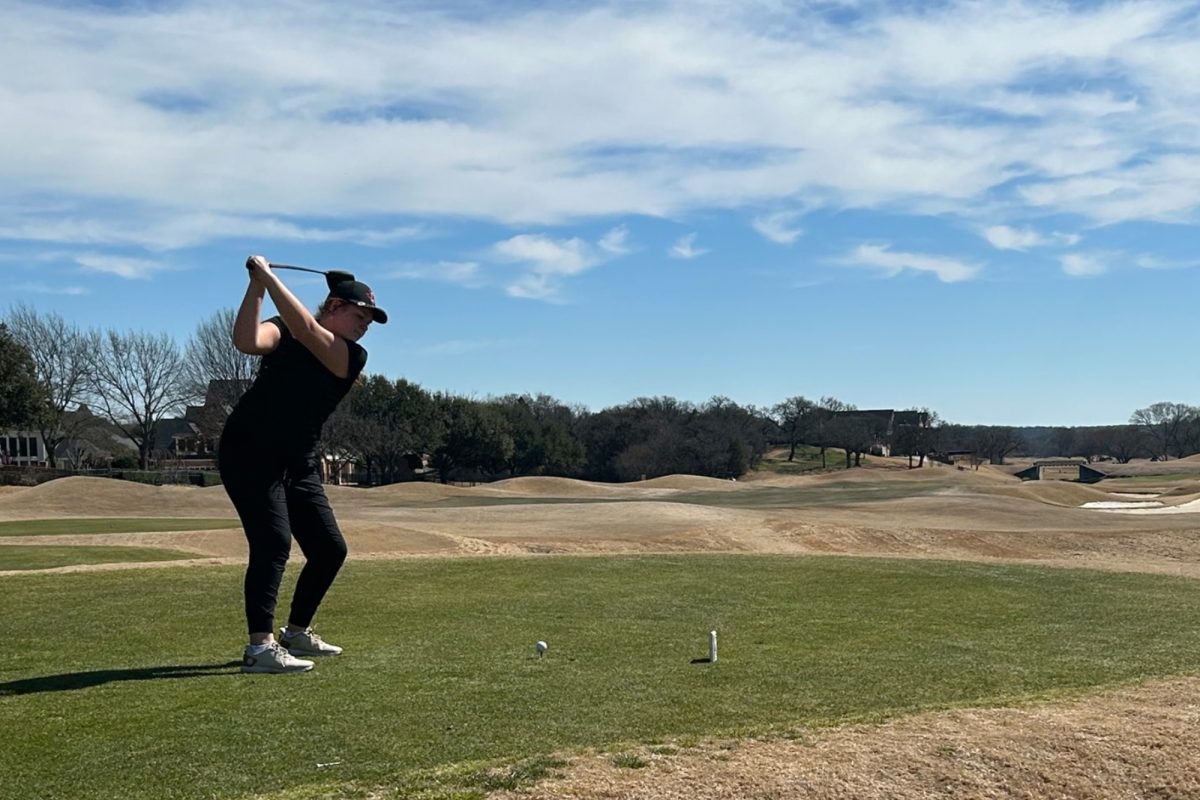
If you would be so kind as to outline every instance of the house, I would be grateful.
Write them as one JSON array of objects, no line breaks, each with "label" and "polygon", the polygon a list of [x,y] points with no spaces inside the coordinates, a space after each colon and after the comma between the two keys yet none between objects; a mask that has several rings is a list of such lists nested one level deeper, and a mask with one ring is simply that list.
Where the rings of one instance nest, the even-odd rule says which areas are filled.
[{"label": "house", "polygon": [[46,448],[40,433],[26,430],[9,430],[0,435],[0,465],[9,466],[46,466],[48,462]]},{"label": "house", "polygon": [[65,438],[55,446],[55,459],[57,466],[72,469],[83,469],[109,466],[116,458],[136,458],[138,453],[137,445],[117,427],[103,418],[92,413],[87,404],[81,404],[78,408],[63,413],[61,425]]},{"label": "house", "polygon": [[911,410],[897,411],[893,409],[870,409],[833,412],[833,418],[838,419],[864,420],[870,429],[874,440],[869,451],[871,455],[890,456],[895,435],[903,428],[924,428],[929,426],[929,413],[925,411]]},{"label": "house", "polygon": [[156,427],[153,451],[160,462],[169,461],[174,467],[194,469],[215,469],[215,459],[218,442],[226,420],[240,397],[249,387],[251,382],[247,380],[211,380],[207,388],[204,403],[198,406],[187,406],[183,417],[162,419]]}]

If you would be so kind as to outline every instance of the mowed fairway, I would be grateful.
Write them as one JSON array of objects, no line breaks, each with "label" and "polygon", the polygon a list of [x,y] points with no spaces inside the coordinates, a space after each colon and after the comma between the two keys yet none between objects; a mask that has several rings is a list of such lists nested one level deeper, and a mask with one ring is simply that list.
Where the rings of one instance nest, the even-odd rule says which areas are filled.
[{"label": "mowed fairway", "polygon": [[[1200,586],[1187,579],[961,563],[754,556],[669,556],[395,561],[351,564],[321,619],[348,651],[304,676],[237,675],[239,573],[234,569],[143,570],[9,578],[0,583],[9,646],[0,675],[0,728],[21,732],[0,742],[4,797],[78,798],[83,785],[91,798],[305,796],[314,785],[333,798],[360,796],[356,791],[481,790],[489,785],[475,763],[516,764],[583,746],[789,733],[848,720],[875,721],[923,709],[1003,703],[1190,671],[1200,658]],[[720,658],[716,664],[691,663],[706,654],[706,633],[720,631]],[[546,658],[534,657],[536,639],[551,643]]]},{"label": "mowed fairway", "polygon": [[[287,798],[498,797],[515,788],[542,797],[1015,797],[1198,796],[1200,768],[1200,545],[1195,514],[1132,516],[1080,509],[1083,502],[1115,499],[1098,487],[1023,483],[993,471],[864,469],[735,483],[679,476],[619,487],[536,477],[471,488],[426,485],[329,490],[352,554],[318,619],[318,629],[348,651],[301,676],[245,676],[237,672],[243,634],[240,567],[246,546],[221,488],[151,487],[94,479],[66,479],[0,496],[0,555],[11,559],[0,575],[6,652],[0,663],[0,797]],[[698,663],[715,628],[721,648],[717,664]],[[1182,485],[1167,504],[1190,504],[1196,495]],[[300,559],[298,552],[283,591],[282,618]],[[551,644],[546,657],[535,657],[539,638]]]}]

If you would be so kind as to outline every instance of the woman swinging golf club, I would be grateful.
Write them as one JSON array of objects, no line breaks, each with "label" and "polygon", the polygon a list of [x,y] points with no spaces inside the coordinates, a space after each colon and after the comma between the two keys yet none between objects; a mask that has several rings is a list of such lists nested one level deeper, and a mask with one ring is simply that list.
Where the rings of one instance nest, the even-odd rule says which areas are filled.
[{"label": "woman swinging golf club", "polygon": [[[273,673],[307,671],[314,662],[298,657],[336,655],[343,650],[324,641],[310,629],[313,616],[346,557],[347,548],[322,487],[322,479],[315,450],[324,423],[357,379],[368,358],[358,342],[373,321],[386,324],[388,314],[377,306],[371,289],[345,272],[328,274],[329,294],[314,317],[280,280],[264,257],[252,256],[246,263],[251,279],[234,322],[233,343],[243,353],[263,356],[257,377],[232,411],[219,441],[218,462],[223,484],[240,517],[250,549],[244,587],[249,643],[244,652],[242,671]],[[298,578],[286,628],[275,638],[274,616],[278,591],[294,535],[307,561]],[[261,322],[264,293],[269,294],[280,315]]]}]

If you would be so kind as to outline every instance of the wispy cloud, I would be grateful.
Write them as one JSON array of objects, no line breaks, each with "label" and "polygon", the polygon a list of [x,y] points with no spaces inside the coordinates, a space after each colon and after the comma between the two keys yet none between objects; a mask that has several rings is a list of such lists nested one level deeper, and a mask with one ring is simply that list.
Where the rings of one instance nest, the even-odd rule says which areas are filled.
[{"label": "wispy cloud", "polygon": [[77,286],[51,286],[41,283],[24,283],[16,287],[18,292],[26,292],[40,294],[79,296],[89,294],[90,290],[86,288]]},{"label": "wispy cloud", "polygon": [[492,257],[499,261],[521,265],[526,271],[507,286],[508,295],[517,297],[558,302],[563,299],[561,293],[565,280],[578,275],[612,258],[627,252],[627,231],[621,226],[608,231],[596,245],[577,237],[566,239],[555,239],[544,234],[521,234],[492,245]]},{"label": "wispy cloud", "polygon": [[628,242],[629,233],[627,227],[622,225],[612,229],[604,235],[598,243],[599,248],[605,252],[615,256],[624,255],[630,253],[630,246]]},{"label": "wispy cloud", "polygon": [[888,277],[893,277],[907,270],[933,273],[940,281],[949,283],[967,280],[976,277],[979,272],[979,267],[956,259],[923,254],[892,251],[888,245],[872,245],[864,244],[857,246],[851,254],[839,262],[847,265],[872,267],[882,270]]},{"label": "wispy cloud", "polygon": [[768,215],[756,217],[752,222],[753,228],[760,234],[771,241],[784,245],[790,245],[804,233],[803,229],[796,226],[795,222],[801,216],[800,212],[778,212]]},{"label": "wispy cloud", "polygon": [[688,260],[696,258],[709,252],[707,249],[695,247],[695,241],[697,237],[697,233],[690,233],[679,238],[672,246],[669,251],[670,257],[680,259]]},{"label": "wispy cloud", "polygon": [[1200,260],[1194,259],[1163,258],[1155,256],[1142,255],[1135,259],[1135,263],[1139,268],[1154,270],[1167,270],[1193,268],[1200,265]]},{"label": "wispy cloud", "polygon": [[76,262],[86,271],[115,275],[122,278],[134,280],[147,280],[155,274],[166,270],[167,266],[158,261],[130,257],[110,256],[99,254],[86,254],[75,257]]},{"label": "wispy cloud", "polygon": [[1061,268],[1064,273],[1073,277],[1091,277],[1101,275],[1108,271],[1112,258],[1109,254],[1097,253],[1069,253],[1060,257]]},{"label": "wispy cloud", "polygon": [[989,227],[983,230],[983,235],[992,246],[998,249],[1023,251],[1046,244],[1048,240],[1035,230],[1031,228],[1019,229],[1003,225]]},{"label": "wispy cloud", "polygon": [[478,288],[485,286],[487,282],[478,262],[472,261],[442,261],[431,264],[405,264],[388,272],[388,276],[396,278],[447,282],[470,288]]},{"label": "wispy cloud", "polygon": [[73,245],[139,246],[153,251],[164,251],[188,247],[219,240],[236,238],[269,241],[321,243],[341,242],[383,247],[425,235],[425,228],[420,225],[393,226],[377,229],[357,227],[336,228],[305,225],[276,218],[255,218],[216,214],[180,214],[162,218],[134,211],[118,214],[109,212],[93,217],[73,217],[26,220],[0,226],[0,240],[48,242]]}]

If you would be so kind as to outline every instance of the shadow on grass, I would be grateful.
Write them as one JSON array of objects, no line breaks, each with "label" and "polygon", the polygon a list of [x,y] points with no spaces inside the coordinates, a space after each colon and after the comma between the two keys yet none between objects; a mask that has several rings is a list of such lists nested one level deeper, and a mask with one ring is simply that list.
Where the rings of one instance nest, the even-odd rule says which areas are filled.
[{"label": "shadow on grass", "polygon": [[0,683],[0,696],[29,694],[82,689],[114,682],[188,678],[227,674],[240,674],[241,660],[236,660],[217,664],[195,665],[179,665],[69,673],[24,679]]}]

